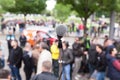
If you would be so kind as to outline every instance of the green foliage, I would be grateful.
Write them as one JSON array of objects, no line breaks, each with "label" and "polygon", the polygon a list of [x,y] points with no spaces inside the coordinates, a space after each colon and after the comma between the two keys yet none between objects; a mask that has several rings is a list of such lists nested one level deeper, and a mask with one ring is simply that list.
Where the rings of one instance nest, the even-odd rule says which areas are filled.
[{"label": "green foliage", "polygon": [[[79,18],[80,16],[83,23],[85,25],[85,29],[86,28],[87,20],[90,16],[91,15],[95,12],[100,9],[100,4],[101,6],[100,0],[57,0],[57,3],[62,3],[66,5],[67,4],[71,4],[72,6],[72,10],[75,10],[78,14]],[[86,29],[85,30],[86,33]]]},{"label": "green foliage", "polygon": [[[5,2],[0,4],[4,10],[5,9],[7,11],[15,13],[21,13],[25,14],[30,13],[37,13],[35,14],[40,13],[42,13],[40,12],[46,8],[46,3],[45,5],[46,0],[2,0],[0,1]],[[7,5],[4,5],[5,4]]]},{"label": "green foliage", "polygon": [[72,5],[72,9],[76,11],[79,15],[81,17],[87,18],[92,14],[99,9],[100,5],[99,0],[57,0],[58,3],[71,4]]},{"label": "green foliage", "polygon": [[72,6],[67,4],[68,5],[62,5],[64,4],[60,3],[56,5],[53,11],[53,15],[56,16],[54,17],[62,21],[65,21],[70,15]]},{"label": "green foliage", "polygon": [[13,1],[15,0],[0,0],[0,13],[3,13],[7,11],[9,9],[7,8],[12,8],[13,7],[15,2]]}]

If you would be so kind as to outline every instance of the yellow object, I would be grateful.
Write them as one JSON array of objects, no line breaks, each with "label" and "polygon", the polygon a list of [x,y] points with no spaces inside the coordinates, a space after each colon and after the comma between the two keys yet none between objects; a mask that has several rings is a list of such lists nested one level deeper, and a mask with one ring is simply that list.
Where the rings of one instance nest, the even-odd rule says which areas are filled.
[{"label": "yellow object", "polygon": [[50,49],[52,54],[52,59],[58,60],[59,58],[59,56],[60,52],[58,47],[56,46],[58,45],[53,44]]}]

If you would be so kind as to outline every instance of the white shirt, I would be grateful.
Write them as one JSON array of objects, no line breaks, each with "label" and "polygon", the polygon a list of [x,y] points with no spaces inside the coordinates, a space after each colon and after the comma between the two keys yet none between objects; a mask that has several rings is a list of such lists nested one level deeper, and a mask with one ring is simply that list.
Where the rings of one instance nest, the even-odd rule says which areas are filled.
[{"label": "white shirt", "polygon": [[37,66],[37,74],[41,73],[42,71],[42,63],[45,61],[50,61],[52,64],[52,57],[51,53],[47,50],[44,50],[40,53]]}]

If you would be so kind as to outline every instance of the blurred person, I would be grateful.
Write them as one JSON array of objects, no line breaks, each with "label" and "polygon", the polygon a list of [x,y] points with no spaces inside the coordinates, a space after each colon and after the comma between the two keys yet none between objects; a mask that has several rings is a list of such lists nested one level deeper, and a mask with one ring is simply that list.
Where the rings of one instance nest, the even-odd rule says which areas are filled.
[{"label": "blurred person", "polygon": [[73,56],[72,51],[67,47],[69,47],[69,43],[65,41],[64,40],[62,44],[63,46],[63,52],[61,56],[63,64],[62,67],[63,68],[62,73],[62,80],[71,80],[70,73],[71,75],[71,65],[70,65],[73,61]]},{"label": "blurred person", "polygon": [[23,34],[25,33],[21,33],[20,38],[19,36],[20,45],[21,47],[25,47],[25,45],[27,41],[27,39],[25,35]]},{"label": "blurred person", "polygon": [[59,78],[59,65],[58,61],[60,53],[58,46],[58,40],[55,40],[52,45],[50,49],[52,54],[52,58],[53,68],[53,72],[57,78],[58,76]]},{"label": "blurred person", "polygon": [[26,76],[26,80],[30,80],[33,70],[33,62],[32,58],[31,45],[28,43],[26,43],[26,44],[23,51],[23,59],[24,67],[24,71]]},{"label": "blurred person", "polygon": [[82,37],[84,32],[82,31],[84,31],[84,27],[86,27],[82,24],[81,24],[77,27],[79,28],[80,36]]},{"label": "blurred person", "polygon": [[[94,72],[96,72],[96,80],[105,80],[105,74],[107,65],[106,62],[105,52],[103,51],[103,47],[101,45],[97,44],[96,46],[96,50],[98,54],[97,58],[97,62],[95,71]],[[93,73],[93,74],[94,74],[95,73]]]},{"label": "blurred person", "polygon": [[106,34],[104,38],[106,39],[104,40],[106,40],[110,39],[109,38]]},{"label": "blurred person", "polygon": [[88,51],[90,47],[90,39],[87,33],[86,35],[85,33],[84,38],[84,42],[85,50]]},{"label": "blurred person", "polygon": [[19,70],[21,66],[23,53],[22,48],[21,49],[18,45],[18,41],[16,40],[12,40],[11,43],[12,48],[13,47],[8,57],[8,63],[11,70],[12,78],[14,80],[21,80],[21,78]]},{"label": "blurred person", "polygon": [[33,48],[35,44],[35,41],[33,37],[33,34],[32,33],[28,33],[29,39],[27,40],[31,45]]},{"label": "blurred person", "polygon": [[4,35],[4,31],[6,27],[6,23],[4,18],[2,18],[1,21],[1,30]]},{"label": "blurred person", "polygon": [[80,68],[81,64],[82,57],[81,57],[83,53],[82,54],[82,50],[83,46],[81,42],[80,44],[80,40],[79,37],[76,37],[74,42],[72,46],[74,58],[74,64],[73,73],[73,77],[74,79],[76,75],[77,75]]},{"label": "blurred person", "polygon": [[75,24],[74,22],[71,23],[72,31],[73,32],[74,32]]},{"label": "blurred person", "polygon": [[37,72],[37,65],[39,57],[40,52],[39,51],[39,44],[35,44],[35,45],[32,51],[32,56],[34,69],[35,73]]},{"label": "blurred person", "polygon": [[13,35],[12,31],[9,31],[7,36],[6,37],[7,43],[8,45],[9,55],[12,49],[11,42],[11,41],[16,39],[14,33]]},{"label": "blurred person", "polygon": [[5,65],[5,61],[3,51],[3,47],[1,41],[0,44],[0,70],[2,67],[3,69]]},{"label": "blurred person", "polygon": [[21,22],[20,24],[19,22],[19,30],[21,34],[25,28],[26,25],[25,22]]},{"label": "blurred person", "polygon": [[13,28],[13,33],[15,34],[16,31],[15,24],[12,25],[14,25]]},{"label": "blurred person", "polygon": [[11,80],[11,78],[10,71],[9,71],[5,69],[0,69],[0,80]]},{"label": "blurred person", "polygon": [[42,64],[42,72],[34,77],[33,78],[32,80],[57,80],[57,79],[53,73],[51,72],[52,66],[52,65],[51,61],[43,61]]},{"label": "blurred person", "polygon": [[98,38],[94,37],[91,42],[90,44],[91,44],[89,49],[88,52],[88,58],[89,56],[88,60],[88,64],[89,68],[90,76],[92,75],[96,67],[97,61],[97,53],[96,49],[97,39]]},{"label": "blurred person", "polygon": [[46,43],[42,42],[39,44],[39,49],[40,53],[37,66],[37,74],[41,73],[42,71],[42,62],[47,60],[51,62],[52,64],[52,57],[51,53],[46,49],[48,49],[48,45]]},{"label": "blurred person", "polygon": [[40,31],[37,31],[36,34],[35,39],[34,37],[35,43],[35,44],[39,44],[42,40],[42,38],[40,34]]},{"label": "blurred person", "polygon": [[107,63],[108,67],[107,71],[107,75],[110,79],[111,80],[120,80],[120,59],[117,59],[117,56],[116,56],[118,53],[116,48],[112,47],[113,48],[110,48],[109,54],[107,58]]}]

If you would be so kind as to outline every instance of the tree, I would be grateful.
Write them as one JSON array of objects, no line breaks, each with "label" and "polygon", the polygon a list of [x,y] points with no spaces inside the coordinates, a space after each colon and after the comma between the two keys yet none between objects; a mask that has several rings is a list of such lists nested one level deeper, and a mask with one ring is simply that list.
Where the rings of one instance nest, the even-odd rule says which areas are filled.
[{"label": "tree", "polygon": [[101,1],[99,0],[57,0],[57,3],[62,3],[66,5],[67,4],[71,4],[72,5],[72,9],[76,11],[79,15],[80,18],[81,16],[81,19],[85,27],[85,31],[84,31],[86,34],[86,28],[87,20],[90,16],[91,15],[95,12],[100,9],[101,5]]},{"label": "tree", "polygon": [[[3,2],[5,2],[0,4],[4,10],[9,11],[7,12],[18,13],[27,14],[30,13],[28,14],[32,13],[36,13],[34,14],[38,13],[42,13],[40,12],[46,8],[46,2],[45,4],[46,0],[1,0]],[[8,1],[10,2],[8,3],[7,1]]]},{"label": "tree", "polygon": [[68,5],[62,5],[64,4],[60,3],[56,5],[53,11],[53,16],[55,16],[55,17],[63,22],[64,21],[70,16],[72,6],[67,4]]},{"label": "tree", "polygon": [[102,1],[103,5],[102,9],[105,11],[109,12],[110,14],[110,27],[109,36],[110,38],[114,38],[114,32],[115,20],[116,12],[120,12],[120,0],[104,0]]},{"label": "tree", "polygon": [[0,0],[0,14],[6,12],[7,7],[8,8],[12,8],[14,5],[14,0]]}]

